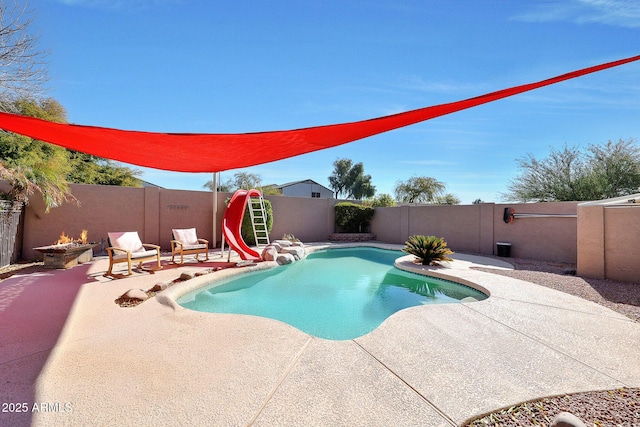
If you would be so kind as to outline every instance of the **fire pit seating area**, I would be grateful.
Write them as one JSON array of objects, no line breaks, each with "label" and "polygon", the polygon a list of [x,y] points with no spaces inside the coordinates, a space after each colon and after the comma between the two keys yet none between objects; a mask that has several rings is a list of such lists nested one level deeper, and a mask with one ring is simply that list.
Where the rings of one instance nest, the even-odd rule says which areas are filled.
[{"label": "fire pit seating area", "polygon": [[180,264],[184,264],[184,255],[195,254],[195,257],[198,262],[204,262],[197,257],[202,252],[205,256],[205,260],[209,260],[208,247],[209,242],[207,240],[198,238],[195,227],[189,229],[172,229],[173,240],[171,240],[171,247],[172,255],[171,262],[175,264],[174,257],[178,254],[180,254]]},{"label": "fire pit seating area", "polygon": [[107,250],[109,258],[109,267],[105,276],[111,276],[114,264],[127,262],[128,268],[128,275],[132,275],[132,263],[138,262],[138,268],[142,269],[142,262],[154,260],[157,261],[157,269],[161,269],[160,256],[160,246],[152,244],[143,244],[141,241],[137,232],[108,232],[108,238],[109,246]]},{"label": "fire pit seating area", "polygon": [[74,239],[66,235],[63,231],[59,239],[52,245],[44,246],[33,249],[43,253],[43,263],[45,268],[65,269],[72,268],[73,266],[91,261],[93,257],[93,249],[97,244],[94,242],[89,243],[87,240],[87,230],[82,230],[80,239]]}]

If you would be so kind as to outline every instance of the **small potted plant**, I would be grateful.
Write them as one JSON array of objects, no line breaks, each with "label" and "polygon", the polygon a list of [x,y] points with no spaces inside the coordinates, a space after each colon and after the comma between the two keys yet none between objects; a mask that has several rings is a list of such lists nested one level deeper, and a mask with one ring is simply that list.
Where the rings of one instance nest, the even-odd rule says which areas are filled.
[{"label": "small potted plant", "polygon": [[455,253],[449,249],[444,239],[433,236],[413,235],[408,238],[408,241],[405,242],[406,246],[401,250],[417,257],[415,262],[424,265],[436,265],[438,261],[453,261],[448,255]]}]

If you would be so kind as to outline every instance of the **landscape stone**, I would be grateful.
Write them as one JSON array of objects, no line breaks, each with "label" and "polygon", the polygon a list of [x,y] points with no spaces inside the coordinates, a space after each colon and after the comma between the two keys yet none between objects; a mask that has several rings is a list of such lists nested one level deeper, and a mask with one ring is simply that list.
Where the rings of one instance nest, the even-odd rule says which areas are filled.
[{"label": "landscape stone", "polygon": [[149,289],[149,292],[159,292],[169,287],[169,284],[164,282],[157,282],[153,287]]},{"label": "landscape stone", "polygon": [[280,253],[287,253],[293,255],[296,260],[299,260],[304,258],[305,256],[305,252],[304,248],[296,246],[290,246],[292,247],[283,248]]},{"label": "landscape stone", "polygon": [[130,289],[124,294],[119,298],[128,299],[143,301],[147,300],[149,298],[147,294],[142,290],[140,289]]},{"label": "landscape stone", "polygon": [[286,253],[281,253],[283,254],[279,254],[276,260],[278,264],[283,265],[290,264],[296,261],[293,255]]},{"label": "landscape stone", "polygon": [[579,418],[572,414],[567,412],[562,412],[555,417],[549,427],[587,427]]},{"label": "landscape stone", "polygon": [[276,242],[272,242],[266,247],[274,247],[278,253],[282,249],[282,245]]},{"label": "landscape stone", "polygon": [[184,281],[192,279],[195,275],[194,272],[190,271],[187,271],[182,273],[181,274],[179,278],[179,279]]},{"label": "landscape stone", "polygon": [[277,259],[278,255],[278,251],[275,246],[273,246],[269,245],[264,248],[262,252],[261,258],[265,261],[274,261]]}]

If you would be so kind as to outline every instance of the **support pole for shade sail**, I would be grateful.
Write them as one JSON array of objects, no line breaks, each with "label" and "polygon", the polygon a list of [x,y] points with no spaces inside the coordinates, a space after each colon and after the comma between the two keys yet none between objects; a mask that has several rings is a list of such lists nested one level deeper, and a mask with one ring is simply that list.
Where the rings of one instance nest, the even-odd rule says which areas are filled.
[{"label": "support pole for shade sail", "polygon": [[216,248],[217,242],[217,205],[218,197],[217,192],[218,194],[217,181],[217,174],[218,173],[214,172],[212,181],[213,191],[213,210],[212,227],[213,243],[212,248]]}]

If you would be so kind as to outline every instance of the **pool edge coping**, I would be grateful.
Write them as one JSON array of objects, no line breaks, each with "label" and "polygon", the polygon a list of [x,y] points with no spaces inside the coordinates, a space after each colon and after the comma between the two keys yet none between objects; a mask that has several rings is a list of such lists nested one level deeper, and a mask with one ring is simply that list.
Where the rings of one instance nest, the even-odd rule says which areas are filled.
[{"label": "pool edge coping", "polygon": [[[186,309],[176,301],[187,294],[205,286],[205,285],[233,277],[258,271],[274,268],[280,266],[276,261],[263,261],[251,266],[240,268],[231,268],[218,271],[213,273],[195,277],[189,280],[178,283],[156,294],[157,302],[174,310]],[[422,275],[450,281],[461,285],[470,287],[487,295],[486,300],[491,298],[491,292],[485,287],[475,282],[460,277],[454,274],[449,274],[435,269],[446,268],[454,270],[451,266],[459,260],[454,259],[447,267],[441,265],[435,266],[424,266],[413,263],[410,259],[414,255],[406,255],[395,259],[394,266],[398,269]],[[371,242],[317,242],[307,243],[304,247],[307,255],[320,250],[345,248],[368,247],[391,250],[401,250],[405,245],[369,241]],[[491,258],[472,255],[458,254],[458,256],[475,259],[491,260]],[[497,268],[506,268],[504,265],[511,265],[503,261],[500,261],[503,265]],[[469,268],[459,267],[458,270],[464,270]],[[472,264],[474,261],[466,261]]]}]

